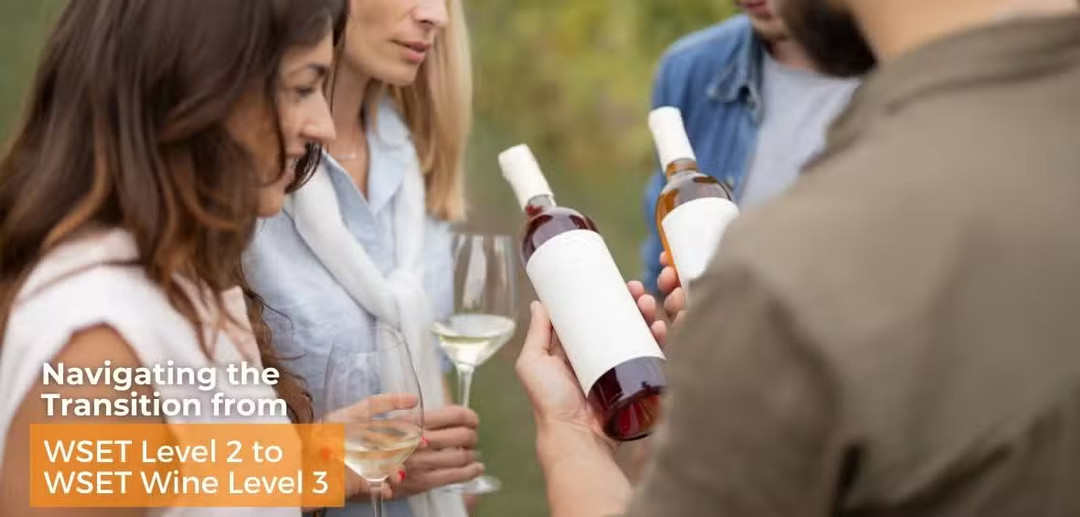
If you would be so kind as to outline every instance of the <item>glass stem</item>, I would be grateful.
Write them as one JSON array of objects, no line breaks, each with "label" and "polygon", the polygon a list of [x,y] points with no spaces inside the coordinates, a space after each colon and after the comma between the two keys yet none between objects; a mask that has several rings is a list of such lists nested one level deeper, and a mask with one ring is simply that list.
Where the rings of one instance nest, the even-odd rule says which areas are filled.
[{"label": "glass stem", "polygon": [[458,381],[458,390],[461,406],[469,408],[471,387],[475,368],[469,366],[457,365]]},{"label": "glass stem", "polygon": [[374,517],[383,517],[383,505],[382,488],[385,482],[381,481],[370,481],[369,485],[371,493],[371,499]]}]

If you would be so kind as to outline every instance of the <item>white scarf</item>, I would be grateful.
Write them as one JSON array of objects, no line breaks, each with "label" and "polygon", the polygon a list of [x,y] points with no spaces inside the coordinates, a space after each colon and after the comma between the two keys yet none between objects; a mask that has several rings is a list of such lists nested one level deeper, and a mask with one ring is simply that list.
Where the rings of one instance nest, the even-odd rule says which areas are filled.
[{"label": "white scarf", "polygon": [[[286,199],[284,209],[293,219],[298,233],[326,268],[354,299],[381,324],[397,329],[406,340],[418,377],[426,410],[445,406],[442,374],[433,341],[431,307],[424,288],[424,238],[426,218],[425,188],[417,154],[408,130],[391,101],[387,99],[379,105],[377,116],[378,130],[368,129],[370,172],[376,174],[388,167],[399,167],[405,170],[402,186],[392,202],[396,268],[386,278],[346,227],[339,210],[339,204],[325,163],[320,165],[309,182]],[[414,517],[466,517],[466,512],[461,495],[435,490],[408,498]]]}]

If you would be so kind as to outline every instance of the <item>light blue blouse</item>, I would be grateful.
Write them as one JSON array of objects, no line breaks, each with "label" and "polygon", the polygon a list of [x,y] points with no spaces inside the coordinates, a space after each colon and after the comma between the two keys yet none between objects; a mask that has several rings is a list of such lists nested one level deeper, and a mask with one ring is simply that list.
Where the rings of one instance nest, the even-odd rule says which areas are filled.
[{"label": "light blue blouse", "polygon": [[[283,212],[260,222],[253,242],[244,257],[245,272],[252,287],[268,304],[263,316],[272,331],[276,349],[290,371],[302,377],[313,399],[317,419],[325,412],[323,385],[332,342],[343,339],[361,339],[373,342],[373,335],[364,332],[375,323],[373,316],[357,303],[324,267],[299,235],[291,218]],[[329,154],[324,157],[347,228],[385,275],[394,268],[394,227],[392,223],[393,205],[398,196],[405,172],[390,155],[406,150],[391,148],[374,140],[373,131],[369,130],[369,197],[365,199],[347,172]],[[424,284],[436,319],[443,319],[453,310],[453,271],[450,224],[429,217],[426,223]],[[343,509],[328,509],[328,517],[368,517],[373,513],[369,503],[353,503]],[[405,499],[386,503],[387,517],[413,517]]]}]

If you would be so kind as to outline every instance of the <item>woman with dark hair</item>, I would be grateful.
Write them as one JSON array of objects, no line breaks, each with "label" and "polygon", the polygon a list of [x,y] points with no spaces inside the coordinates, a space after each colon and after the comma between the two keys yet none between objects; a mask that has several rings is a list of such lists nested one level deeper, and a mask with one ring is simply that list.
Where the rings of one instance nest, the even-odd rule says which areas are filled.
[{"label": "woman with dark hair", "polygon": [[[323,88],[348,11],[343,0],[113,0],[70,2],[47,43],[25,116],[0,166],[0,394],[0,516],[68,515],[71,510],[28,508],[29,432],[31,423],[214,423],[222,420],[207,414],[193,417],[50,415],[42,398],[42,364],[98,368],[110,360],[112,368],[164,365],[197,369],[241,362],[277,369],[257,298],[249,296],[239,265],[258,218],[272,216],[280,210],[286,193],[304,182],[318,164],[321,144],[336,136]],[[274,398],[271,389],[233,386],[223,381],[207,393],[194,386],[135,387],[140,395],[200,399],[208,409],[211,397]],[[288,417],[229,420],[235,422],[311,422],[311,402],[296,378],[283,373],[275,395],[288,404]],[[127,399],[131,395],[108,386],[49,386],[49,393],[72,399]],[[146,509],[85,510],[81,515],[146,515]],[[197,510],[198,515],[256,515],[256,509]],[[257,515],[296,515],[299,510],[262,508]]]}]

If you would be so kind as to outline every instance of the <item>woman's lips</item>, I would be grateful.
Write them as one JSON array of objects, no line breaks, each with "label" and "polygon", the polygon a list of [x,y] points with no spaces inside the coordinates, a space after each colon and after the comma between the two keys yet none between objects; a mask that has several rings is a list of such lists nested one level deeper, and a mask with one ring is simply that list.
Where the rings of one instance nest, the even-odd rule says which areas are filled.
[{"label": "woman's lips", "polygon": [[772,15],[772,12],[768,0],[752,0],[744,3],[744,9],[753,14],[764,16]]},{"label": "woman's lips", "polygon": [[425,59],[427,51],[430,49],[431,45],[425,42],[407,42],[395,41],[395,43],[404,49],[407,59],[415,63],[421,63]]}]

